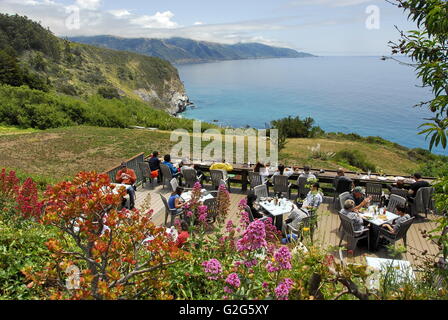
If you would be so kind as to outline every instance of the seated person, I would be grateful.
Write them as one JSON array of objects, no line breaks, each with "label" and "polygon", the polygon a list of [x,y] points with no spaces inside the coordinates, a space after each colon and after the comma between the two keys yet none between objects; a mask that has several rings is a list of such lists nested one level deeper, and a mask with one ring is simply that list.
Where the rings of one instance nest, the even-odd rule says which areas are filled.
[{"label": "seated person", "polygon": [[411,185],[408,194],[408,198],[409,202],[413,203],[416,196],[418,190],[423,187],[430,187],[430,184],[426,181],[422,180],[422,175],[419,173],[415,173],[414,176],[413,176],[416,182]]},{"label": "seated person", "polygon": [[405,186],[404,182],[404,178],[402,178],[395,181],[397,182],[390,185],[387,185],[388,190],[391,191],[394,189],[406,189]]},{"label": "seated person", "polygon": [[269,175],[270,175],[268,170],[265,165],[260,162],[257,162],[254,168],[254,172],[259,173],[262,179],[262,182],[263,184],[267,182],[268,180]]},{"label": "seated person", "polygon": [[184,190],[182,187],[177,187],[176,189],[171,195],[168,201],[168,206],[170,210],[172,210],[176,209],[177,213],[178,213],[182,212],[182,208],[184,204],[184,200],[181,197],[181,195]]},{"label": "seated person", "polygon": [[252,191],[250,191],[247,196],[247,205],[250,209],[255,220],[256,219],[263,218],[263,214],[258,210],[254,207],[255,202],[257,198],[257,195]]},{"label": "seated person", "polygon": [[348,180],[349,182],[347,183],[352,184],[353,184],[352,180],[349,178],[345,176],[345,172],[343,168],[339,168],[337,171],[337,175],[334,180],[333,183],[334,188],[337,188],[339,179],[340,180]]},{"label": "seated person", "polygon": [[277,171],[272,175],[274,176],[279,175],[288,176],[288,177],[292,175],[294,172],[295,171],[290,168],[283,166],[285,165],[279,164],[277,168]]},{"label": "seated person", "polygon": [[365,207],[367,207],[372,199],[372,197],[369,197],[365,198],[362,187],[358,187],[360,186],[354,188],[352,193],[348,199],[353,200],[355,204],[355,211],[357,211],[362,208]]},{"label": "seated person", "polygon": [[188,226],[187,222],[184,220],[182,220],[180,224],[181,230],[181,231],[178,236],[176,245],[177,245],[178,248],[181,248],[187,241],[189,237]]},{"label": "seated person", "polygon": [[[304,173],[300,174],[299,177],[299,178],[303,177],[309,179],[309,178],[316,179],[316,176],[314,174],[310,173],[310,167],[308,166],[304,166]],[[298,181],[297,182],[298,184]]]},{"label": "seated person", "polygon": [[194,168],[196,172],[196,177],[197,175],[198,179],[203,186],[204,181],[208,181],[209,180],[208,178],[210,177],[205,176],[204,172],[201,170],[199,165],[197,164],[196,164],[192,167]]},{"label": "seated person", "polygon": [[387,229],[387,231],[393,234],[397,233],[401,225],[401,224],[405,222],[411,218],[409,214],[406,213],[406,206],[402,204],[398,204],[396,207],[396,211],[395,213],[400,216],[400,217],[394,220],[392,225],[388,224],[387,223],[382,225],[383,228]]},{"label": "seated person", "polygon": [[151,172],[158,171],[157,180],[159,184],[162,182],[161,175],[160,164],[161,162],[159,158],[159,153],[156,151],[155,150],[152,154],[151,158],[148,160],[147,161],[149,164],[150,170]]},{"label": "seated person", "polygon": [[137,179],[135,172],[133,169],[128,168],[126,162],[122,162],[121,165],[120,169],[117,173],[115,178],[116,182],[122,184],[126,185],[126,190],[130,197],[130,208],[128,209],[133,209],[135,205],[135,189],[133,185],[134,185]]},{"label": "seated person", "polygon": [[359,214],[359,213],[355,212],[355,202],[349,199],[345,201],[343,210],[342,208],[340,212],[340,213],[348,217],[351,221],[355,232],[359,232],[363,230],[364,228],[363,224],[363,220]]},{"label": "seated person", "polygon": [[308,210],[312,209],[317,210],[320,205],[323,201],[323,199],[322,195],[320,191],[320,187],[319,183],[314,183],[311,188],[311,189],[308,193],[304,202],[303,203],[302,208]]},{"label": "seated person", "polygon": [[164,156],[164,162],[161,164],[167,165],[169,168],[171,172],[173,177],[177,177],[181,174],[180,173],[176,167],[175,167],[171,161],[171,156],[168,154]]}]

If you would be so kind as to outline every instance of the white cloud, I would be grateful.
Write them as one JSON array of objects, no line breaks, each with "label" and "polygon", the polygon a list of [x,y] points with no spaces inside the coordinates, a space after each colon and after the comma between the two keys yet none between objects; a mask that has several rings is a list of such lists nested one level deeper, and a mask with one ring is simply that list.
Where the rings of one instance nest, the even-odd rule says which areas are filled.
[{"label": "white cloud", "polygon": [[81,36],[108,35],[132,38],[142,37],[147,38],[160,38],[181,37],[205,41],[232,44],[240,42],[256,42],[292,48],[291,44],[277,42],[273,39],[264,38],[259,36],[266,31],[274,31],[300,27],[298,26],[284,25],[288,22],[296,21],[298,17],[286,17],[216,24],[206,24],[198,20],[194,25],[182,26],[175,20],[175,15],[172,11],[157,12],[152,15],[139,15],[128,9],[124,8],[116,10],[104,11],[100,10],[101,0],[78,0],[74,3],[83,6],[79,12],[79,28],[68,28],[66,22],[69,16],[67,8],[74,5],[69,6],[50,0],[0,0],[0,11],[5,13],[25,15],[33,20],[41,22],[44,27],[48,27],[58,36]]},{"label": "white cloud", "polygon": [[76,0],[75,4],[82,9],[93,10],[97,10],[101,5],[101,0]]},{"label": "white cloud", "polygon": [[121,9],[117,10],[111,10],[107,12],[109,13],[116,17],[120,18],[128,16],[132,15],[131,14],[131,12],[125,9]]},{"label": "white cloud", "polygon": [[170,11],[166,11],[164,12],[158,12],[152,16],[144,15],[130,20],[131,23],[138,25],[145,28],[175,28],[179,26],[177,23],[171,20],[175,15]]}]

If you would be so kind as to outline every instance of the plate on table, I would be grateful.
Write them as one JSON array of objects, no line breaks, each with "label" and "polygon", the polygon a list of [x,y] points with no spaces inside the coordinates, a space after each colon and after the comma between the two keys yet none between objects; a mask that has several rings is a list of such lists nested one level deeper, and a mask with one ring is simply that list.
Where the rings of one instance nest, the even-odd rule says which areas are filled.
[{"label": "plate on table", "polygon": [[380,219],[384,221],[387,221],[388,219],[386,215],[378,215],[378,219]]},{"label": "plate on table", "polygon": [[383,181],[387,180],[387,177],[383,177],[379,176],[378,179],[378,180],[382,180]]}]

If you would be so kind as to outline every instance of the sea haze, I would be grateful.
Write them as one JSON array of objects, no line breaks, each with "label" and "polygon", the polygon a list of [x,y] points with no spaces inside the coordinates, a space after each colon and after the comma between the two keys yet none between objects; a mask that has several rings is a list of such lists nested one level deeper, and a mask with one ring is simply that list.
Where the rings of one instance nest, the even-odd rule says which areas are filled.
[{"label": "sea haze", "polygon": [[[427,109],[413,107],[420,102],[430,100],[432,96],[429,89],[418,87],[422,84],[416,77],[414,69],[391,60],[382,61],[379,57],[316,57],[316,58],[244,60],[177,66],[188,95],[196,107],[185,112],[182,116],[207,121],[219,120],[219,124],[240,127],[248,125],[257,128],[265,128],[266,123],[287,116],[311,117],[326,131],[349,133],[353,132],[365,136],[379,136],[411,148],[429,148],[424,136],[418,135],[418,126],[432,115]],[[448,153],[439,147],[433,152],[441,154]]]}]

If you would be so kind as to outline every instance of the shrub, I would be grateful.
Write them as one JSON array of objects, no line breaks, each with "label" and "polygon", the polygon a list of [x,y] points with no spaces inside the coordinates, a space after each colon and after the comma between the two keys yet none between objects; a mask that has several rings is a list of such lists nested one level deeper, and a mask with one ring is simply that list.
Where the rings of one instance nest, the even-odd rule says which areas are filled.
[{"label": "shrub", "polygon": [[100,87],[98,90],[98,94],[104,98],[109,99],[119,99],[120,97],[120,95],[117,89],[113,87]]},{"label": "shrub", "polygon": [[376,166],[369,162],[367,160],[364,154],[357,150],[350,150],[346,149],[344,150],[338,151],[335,156],[335,159],[340,161],[344,161],[348,163],[350,165],[363,170],[366,171],[376,171]]},{"label": "shrub", "polygon": [[298,116],[294,118],[290,116],[277,120],[272,121],[271,124],[272,128],[278,129],[279,133],[279,136],[284,136],[288,138],[311,138],[323,133],[323,131],[320,127],[314,126],[314,119],[308,117],[302,120]]}]

